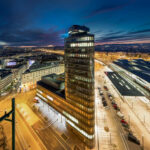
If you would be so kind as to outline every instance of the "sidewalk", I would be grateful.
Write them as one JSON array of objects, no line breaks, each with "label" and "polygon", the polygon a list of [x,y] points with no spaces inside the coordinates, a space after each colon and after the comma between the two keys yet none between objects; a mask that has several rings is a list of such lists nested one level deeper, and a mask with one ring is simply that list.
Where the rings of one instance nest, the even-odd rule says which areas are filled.
[{"label": "sidewalk", "polygon": [[[124,148],[123,144],[121,140],[120,134],[118,132],[117,125],[115,123],[115,119],[114,121],[113,115],[110,110],[111,109],[105,109],[102,104],[101,95],[100,97],[99,92],[97,88],[97,87],[101,87],[102,90],[103,88],[103,81],[102,77],[99,77],[100,72],[96,72],[98,73],[94,76],[96,76],[95,91],[96,91],[95,98],[95,109],[96,113],[95,117],[96,121],[96,133],[95,131],[96,139],[96,145],[95,150],[123,150]],[[109,132],[106,132],[104,128],[109,128]]]},{"label": "sidewalk", "polygon": [[133,98],[127,98],[129,97],[125,98],[125,99],[129,106],[139,119],[143,125],[144,125],[146,129],[149,133],[150,135],[150,127],[149,129],[150,125],[150,111],[148,107],[139,99],[141,98],[136,98],[136,100]]}]

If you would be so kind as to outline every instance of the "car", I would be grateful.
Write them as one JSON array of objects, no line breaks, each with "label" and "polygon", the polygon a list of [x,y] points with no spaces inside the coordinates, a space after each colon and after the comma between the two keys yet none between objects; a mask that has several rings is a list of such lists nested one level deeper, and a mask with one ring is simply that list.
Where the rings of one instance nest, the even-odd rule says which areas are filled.
[{"label": "car", "polygon": [[130,132],[128,134],[128,140],[137,144],[140,145],[140,141]]},{"label": "car", "polygon": [[122,119],[124,118],[124,115],[119,111],[118,110],[117,115],[118,117]]},{"label": "car", "polygon": [[122,126],[123,126],[127,128],[129,128],[129,126],[127,122],[123,119],[121,120]]},{"label": "car", "polygon": [[114,106],[112,107],[117,108],[117,104],[116,103],[112,105]]},{"label": "car", "polygon": [[108,97],[113,96],[109,93],[108,93]]},{"label": "car", "polygon": [[40,102],[36,99],[32,100],[36,103],[38,103]]},{"label": "car", "polygon": [[129,129],[129,125],[127,124],[122,123],[122,126]]},{"label": "car", "polygon": [[115,104],[113,104],[113,108],[116,109],[117,109],[117,105]]},{"label": "car", "polygon": [[105,101],[105,99],[106,98],[102,97],[102,101]]},{"label": "car", "polygon": [[117,105],[113,105],[113,108],[116,110],[120,111],[120,109]]},{"label": "car", "polygon": [[128,123],[123,119],[119,122],[126,124]]},{"label": "car", "polygon": [[106,102],[105,98],[103,101],[102,99],[102,102]]},{"label": "car", "polygon": [[113,106],[113,104],[117,104],[116,103],[113,99],[111,103]]},{"label": "car", "polygon": [[104,86],[104,88],[107,92],[108,90],[107,86]]},{"label": "car", "polygon": [[111,101],[113,98],[112,96],[108,96]]},{"label": "car", "polygon": [[103,94],[104,93],[100,93],[101,97]]},{"label": "car", "polygon": [[104,107],[108,106],[106,101],[104,101],[102,102]]},{"label": "car", "polygon": [[104,92],[100,90],[99,91],[100,94]]}]

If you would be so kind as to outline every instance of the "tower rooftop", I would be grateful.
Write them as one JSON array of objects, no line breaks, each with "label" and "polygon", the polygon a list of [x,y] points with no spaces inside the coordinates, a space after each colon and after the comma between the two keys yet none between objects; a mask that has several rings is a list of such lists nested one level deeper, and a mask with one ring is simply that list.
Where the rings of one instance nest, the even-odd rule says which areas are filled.
[{"label": "tower rooftop", "polygon": [[83,33],[87,33],[91,30],[87,27],[85,26],[76,25],[74,25],[69,28],[69,33],[70,35],[74,34]]}]

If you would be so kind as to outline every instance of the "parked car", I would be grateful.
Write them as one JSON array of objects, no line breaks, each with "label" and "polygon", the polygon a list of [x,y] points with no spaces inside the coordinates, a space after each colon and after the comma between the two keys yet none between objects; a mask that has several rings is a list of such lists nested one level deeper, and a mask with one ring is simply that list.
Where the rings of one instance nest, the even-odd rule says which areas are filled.
[{"label": "parked car", "polygon": [[108,97],[113,96],[109,93],[108,93]]},{"label": "parked car", "polygon": [[113,99],[111,103],[113,106],[113,104],[117,104],[116,103]]},{"label": "parked car", "polygon": [[36,99],[32,100],[36,103],[38,103],[40,102]]},{"label": "parked car", "polygon": [[114,105],[113,103],[113,108],[117,108],[118,107],[116,103]]},{"label": "parked car", "polygon": [[127,122],[123,119],[122,118],[121,123],[127,124]]},{"label": "parked car", "polygon": [[124,118],[124,115],[119,111],[118,110],[117,115],[118,117],[122,119]]},{"label": "parked car", "polygon": [[105,99],[106,98],[102,97],[102,101],[105,101]]},{"label": "parked car", "polygon": [[104,86],[104,88],[107,92],[108,90],[107,86]]},{"label": "parked car", "polygon": [[122,126],[126,128],[129,128],[129,125],[127,124],[122,123]]},{"label": "parked car", "polygon": [[104,101],[102,102],[104,107],[107,106],[108,106],[106,101]]},{"label": "parked car", "polygon": [[140,141],[130,132],[128,134],[128,140],[137,144],[140,145]]},{"label": "parked car", "polygon": [[110,94],[108,94],[109,99],[112,100],[113,98],[114,97]]},{"label": "parked car", "polygon": [[113,108],[116,110],[120,111],[120,108],[116,105],[118,104],[113,104]]},{"label": "parked car", "polygon": [[121,120],[122,126],[123,126],[127,128],[129,128],[129,126],[127,122],[123,119]]},{"label": "parked car", "polygon": [[103,96],[103,91],[99,90],[100,96],[102,94]]},{"label": "parked car", "polygon": [[109,108],[109,107],[106,101],[104,101],[102,102],[104,107],[107,109]]},{"label": "parked car", "polygon": [[104,93],[100,93],[101,97],[103,94]]}]

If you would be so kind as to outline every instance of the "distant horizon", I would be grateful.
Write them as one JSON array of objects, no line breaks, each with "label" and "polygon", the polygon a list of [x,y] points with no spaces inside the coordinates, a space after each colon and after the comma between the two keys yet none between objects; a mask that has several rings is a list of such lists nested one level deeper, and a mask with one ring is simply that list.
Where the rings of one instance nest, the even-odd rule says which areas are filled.
[{"label": "distant horizon", "polygon": [[[150,44],[150,41],[148,44],[147,42],[143,43],[142,42],[136,43],[133,42],[129,43],[95,43],[95,46],[109,45],[137,45]],[[9,45],[1,46],[0,44],[0,47],[18,47],[22,48],[29,47],[27,48],[32,47],[64,47],[64,45],[50,45],[52,46],[46,45],[40,45],[36,46],[36,45],[27,46],[21,45],[23,46],[16,46],[12,45],[14,46]]]}]

